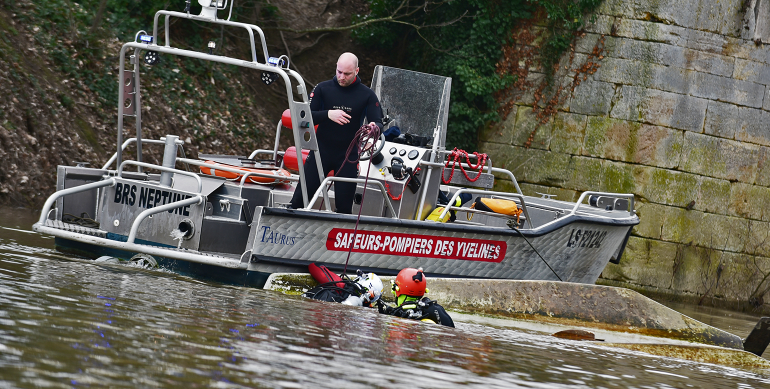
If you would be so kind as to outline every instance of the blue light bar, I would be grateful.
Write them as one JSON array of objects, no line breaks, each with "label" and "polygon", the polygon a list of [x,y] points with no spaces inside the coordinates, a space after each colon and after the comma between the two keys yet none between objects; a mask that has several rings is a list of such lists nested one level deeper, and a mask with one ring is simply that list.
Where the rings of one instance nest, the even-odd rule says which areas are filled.
[{"label": "blue light bar", "polygon": [[142,43],[151,44],[153,41],[153,36],[149,35],[141,35],[140,34],[139,39]]},{"label": "blue light bar", "polygon": [[271,66],[278,67],[283,61],[279,58],[273,57],[269,57],[267,63]]}]

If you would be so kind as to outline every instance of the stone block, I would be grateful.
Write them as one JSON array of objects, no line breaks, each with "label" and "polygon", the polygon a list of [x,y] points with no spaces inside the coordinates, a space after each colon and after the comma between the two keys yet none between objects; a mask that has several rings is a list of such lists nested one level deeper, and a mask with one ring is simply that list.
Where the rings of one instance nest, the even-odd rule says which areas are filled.
[{"label": "stone block", "polygon": [[479,131],[479,141],[484,142],[494,143],[511,144],[517,116],[517,113],[520,107],[515,104],[509,115],[502,122],[495,124],[497,125],[486,126]]},{"label": "stone block", "polygon": [[738,251],[742,249],[748,236],[748,220],[740,218],[706,213],[698,211],[671,207],[666,216],[662,231],[662,240],[696,246],[717,248],[730,251]]},{"label": "stone block", "polygon": [[600,191],[615,193],[637,193],[636,183],[637,185],[636,177],[639,171],[645,168],[641,166],[628,164],[619,162],[607,161],[603,161],[602,168],[602,177],[601,184],[599,188]]},{"label": "stone block", "polygon": [[628,121],[602,117],[590,117],[588,121],[584,146],[584,155],[647,165],[671,168],[678,166],[683,143],[683,135],[682,131]]},{"label": "stone block", "polygon": [[719,257],[718,261],[712,262],[711,268],[717,267],[721,268],[721,272],[720,277],[713,277],[707,281],[709,285],[714,285],[709,296],[714,296],[721,297],[725,299],[733,299],[746,301],[750,299],[761,283],[767,287],[765,275],[770,273],[770,259],[764,257],[735,253],[725,252],[723,256]]},{"label": "stone block", "polygon": [[601,159],[575,156],[569,159],[569,164],[566,170],[569,172],[569,180],[563,187],[579,191],[596,190],[601,187],[603,176],[603,168]]},{"label": "stone block", "polygon": [[729,45],[729,38],[722,35],[696,29],[691,29],[687,28],[685,32],[686,41],[685,46],[695,50],[708,52],[716,54],[720,54],[731,55],[723,52]]},{"label": "stone block", "polygon": [[753,82],[767,86],[770,85],[770,65],[765,63],[747,60],[738,58],[735,63],[735,68],[733,78],[740,80]]},{"label": "stone block", "polygon": [[684,48],[663,43],[637,40],[624,38],[607,37],[605,43],[605,48],[606,56],[615,58],[628,59],[667,66],[677,66],[682,67],[684,55]]},{"label": "stone block", "polygon": [[701,132],[705,118],[707,100],[689,96],[631,86],[623,86],[616,94],[616,102],[609,116],[616,118],[660,125],[690,131]]},{"label": "stone block", "polygon": [[638,177],[639,181],[639,195],[654,203],[682,208],[687,207],[694,199],[697,202],[698,195],[699,177],[696,175],[673,170],[654,168],[648,168],[644,175]]},{"label": "stone block", "polygon": [[737,182],[732,183],[730,199],[728,205],[728,212],[732,215],[739,217],[756,220],[770,221],[770,188]]},{"label": "stone block", "polygon": [[510,146],[494,143],[479,142],[480,151],[488,154],[492,159],[495,166],[510,170],[520,182],[526,182],[552,186],[563,186],[568,181],[572,174],[569,170],[570,156],[565,154],[555,153],[537,149],[527,149],[522,147]]},{"label": "stone block", "polygon": [[[580,192],[562,188],[525,183],[521,183],[520,186],[524,194],[528,196],[539,197],[543,194],[554,195],[553,199],[564,201],[574,202],[578,200],[580,196]],[[512,188],[512,192],[516,190]]]},{"label": "stone block", "polygon": [[681,170],[716,178],[749,183],[754,181],[756,177],[756,167],[759,155],[759,146],[724,139],[711,136],[687,132],[684,137],[684,146],[680,166]]},{"label": "stone block", "polygon": [[770,112],[759,109],[740,107],[738,114],[740,125],[736,128],[735,139],[740,141],[770,146],[770,131],[767,130],[770,128]]},{"label": "stone block", "polygon": [[754,255],[766,256],[764,257],[770,256],[770,223],[761,221],[749,220],[749,236],[747,240],[746,247],[743,252]]},{"label": "stone block", "polygon": [[607,115],[611,107],[611,102],[615,92],[615,86],[609,83],[596,81],[585,81],[578,86],[574,92],[569,105],[569,110],[574,113],[590,115]]},{"label": "stone block", "polygon": [[683,57],[679,58],[682,62],[680,67],[693,70],[717,75],[727,77],[731,77],[734,71],[736,59],[732,57],[695,50],[685,48]]},{"label": "stone block", "polygon": [[615,18],[611,16],[604,15],[598,14],[594,23],[588,20],[583,29],[586,33],[601,34],[610,34],[612,27],[615,22]]},{"label": "stone block", "polygon": [[739,107],[733,104],[719,102],[713,101],[709,101],[708,105],[704,130],[706,134],[728,139],[734,139],[736,130],[741,124],[742,120],[738,115]]},{"label": "stone block", "polygon": [[594,80],[610,83],[618,84],[642,86],[646,87],[650,85],[650,81],[655,73],[656,69],[660,65],[657,65],[631,60],[607,57],[601,63],[602,65],[593,76]]},{"label": "stone block", "polygon": [[729,213],[726,206],[729,202],[731,194],[731,185],[730,181],[703,176],[697,176],[699,181],[698,186],[698,191],[693,209],[705,212],[725,215]]},{"label": "stone block", "polygon": [[639,129],[636,135],[636,146],[630,162],[666,168],[674,168],[678,166],[683,148],[684,138],[684,131],[644,124]]},{"label": "stone block", "polygon": [[758,159],[757,169],[757,173],[756,178],[754,184],[762,186],[770,186],[770,148],[761,146],[759,150]]},{"label": "stone block", "polygon": [[511,143],[517,146],[521,146],[538,149],[548,150],[551,137],[551,130],[553,123],[553,119],[544,124],[540,124],[538,117],[533,113],[533,108],[529,107],[520,107],[517,112],[516,119],[516,125],[512,132]]},{"label": "stone block", "polygon": [[615,24],[615,34],[616,36],[641,40],[665,43],[677,46],[684,46],[687,42],[686,29],[682,27],[668,24],[633,19],[621,18],[617,18]]},{"label": "stone block", "polygon": [[585,135],[585,132],[588,116],[569,113],[560,112],[554,117],[553,124],[551,131],[550,150],[554,152],[575,155],[580,155],[582,151],[583,140]]},{"label": "stone block", "polygon": [[668,2],[644,0],[628,0],[624,1],[605,1],[599,6],[597,13],[634,19],[647,20],[653,20],[657,22],[710,32],[718,34],[736,37],[740,37],[741,20],[742,16],[737,11],[742,5],[741,0],[724,0],[720,1],[706,0],[682,0],[675,2]]},{"label": "stone block", "polygon": [[717,100],[757,108],[761,107],[765,90],[765,86],[756,83],[728,78],[700,72],[695,72],[693,87],[690,91],[691,95],[712,100]]},{"label": "stone block", "polygon": [[763,109],[767,111],[770,111],[770,87],[769,85],[766,89],[764,98],[763,103]]},{"label": "stone block", "polygon": [[671,288],[673,266],[677,252],[675,244],[652,239],[632,236],[629,240],[619,265],[609,264],[602,273],[603,278],[666,289]]},{"label": "stone block", "polygon": [[633,233],[638,236],[656,239],[661,239],[662,237],[663,226],[666,222],[668,212],[671,207],[659,204],[638,201],[635,206],[641,223],[634,227]]}]

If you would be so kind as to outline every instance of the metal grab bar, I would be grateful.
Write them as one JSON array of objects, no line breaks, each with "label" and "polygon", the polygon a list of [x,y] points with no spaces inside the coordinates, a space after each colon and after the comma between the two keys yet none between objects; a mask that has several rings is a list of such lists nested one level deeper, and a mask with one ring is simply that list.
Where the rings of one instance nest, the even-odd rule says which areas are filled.
[{"label": "metal grab bar", "polygon": [[257,31],[260,36],[263,54],[265,58],[265,64],[269,57],[264,33],[261,28],[255,25],[236,22],[227,20],[213,19],[185,13],[161,10],[156,12],[154,17],[153,36],[157,45],[158,35],[158,22],[160,15],[165,15],[164,21],[165,33],[165,46],[170,47],[169,21],[171,16],[182,18],[230,26],[241,27],[247,30],[250,38],[252,59],[253,62],[257,62],[256,47],[253,31]]},{"label": "metal grab bar", "polygon": [[629,209],[628,211],[630,216],[635,216],[634,199],[634,194],[620,194],[616,193],[602,192],[587,191],[582,193],[569,215],[574,215],[577,211],[580,206],[584,205],[583,202],[587,196],[594,195],[611,197],[618,198],[625,198],[629,199]]},{"label": "metal grab bar", "polygon": [[[490,165],[488,171],[491,171],[493,173],[500,173],[507,174],[516,188],[518,194],[523,195],[523,194],[515,177],[512,172],[506,169],[502,168],[495,168]],[[443,164],[424,161],[420,161],[419,164],[424,166],[439,167],[443,168],[446,166]],[[460,163],[465,167],[470,168],[470,166],[464,163]]]},{"label": "metal grab bar", "polygon": [[104,180],[82,185],[71,188],[58,191],[52,194],[46,201],[41,212],[41,216],[36,224],[45,225],[46,220],[53,205],[58,198],[72,194],[107,186],[115,186],[117,182],[115,178],[109,178]]},{"label": "metal grab bar", "polygon": [[[144,139],[143,138],[142,143],[157,144],[165,144],[165,137],[160,139],[162,140]],[[121,151],[123,151],[132,143],[137,141],[137,137],[127,139],[121,146]],[[111,157],[105,164],[102,168],[106,170],[117,158],[117,151]],[[184,144],[184,141],[178,140],[177,139],[176,144],[180,146]]]},{"label": "metal grab bar", "polygon": [[[324,205],[327,211],[331,211],[327,190],[325,189],[328,183],[332,181],[358,183],[366,183],[365,179],[339,177],[326,177],[323,181],[308,204],[304,209],[307,210],[311,210],[318,198],[323,194],[324,200]],[[369,180],[369,183],[377,185],[384,199],[386,205],[393,219],[397,219],[397,215],[390,200],[387,196],[387,192],[383,184],[379,181],[373,180]]]},{"label": "metal grab bar", "polygon": [[[463,188],[454,193],[448,204],[454,204],[457,199],[461,193],[483,194],[490,195],[494,195],[502,197],[511,197],[518,198],[521,202],[521,206],[525,217],[530,229],[533,229],[532,223],[527,210],[526,205],[523,198],[523,195],[504,192],[499,192],[489,191],[477,189],[471,189]],[[450,206],[447,204],[437,220],[443,220],[446,215],[450,210]],[[473,211],[470,209],[463,209],[466,211]]]},{"label": "metal grab bar", "polygon": [[151,164],[142,162],[128,160],[122,162],[117,172],[118,176],[122,178],[122,174],[123,170],[126,165],[133,165],[162,171],[190,176],[195,178],[198,184],[198,193],[202,193],[202,181],[200,177],[196,173],[184,171],[172,168],[168,168],[161,166]]},{"label": "metal grab bar", "polygon": [[137,216],[132,224],[127,243],[131,244],[135,241],[139,226],[144,219],[153,214],[160,213],[188,205],[196,204],[201,204],[203,201],[203,196],[199,194],[190,198],[170,203],[160,206],[148,209],[142,212]]}]

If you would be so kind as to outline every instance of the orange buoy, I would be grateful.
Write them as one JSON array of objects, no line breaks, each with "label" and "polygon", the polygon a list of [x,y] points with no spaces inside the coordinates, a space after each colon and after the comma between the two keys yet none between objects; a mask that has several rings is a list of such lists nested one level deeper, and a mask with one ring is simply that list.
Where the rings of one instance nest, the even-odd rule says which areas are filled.
[{"label": "orange buoy", "polygon": [[207,166],[201,166],[200,169],[203,174],[220,177],[232,180],[240,180],[245,173],[260,173],[260,176],[252,175],[248,176],[247,181],[258,184],[290,183],[284,178],[291,177],[291,173],[285,169],[277,168],[268,168],[270,169],[258,168],[242,167],[230,165],[208,160],[206,164],[224,167],[243,171],[244,173],[237,173],[229,171],[221,170]]},{"label": "orange buoy", "polygon": [[[295,145],[287,148],[283,157],[284,165],[289,170],[297,172],[298,170],[298,164]],[[303,148],[302,152],[303,160],[303,164],[305,163],[309,154],[309,150]]]}]

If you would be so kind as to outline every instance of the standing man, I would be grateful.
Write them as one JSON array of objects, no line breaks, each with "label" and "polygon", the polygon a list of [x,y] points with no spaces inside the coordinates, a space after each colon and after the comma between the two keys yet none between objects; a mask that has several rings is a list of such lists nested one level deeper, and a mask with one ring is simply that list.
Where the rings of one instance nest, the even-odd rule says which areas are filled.
[{"label": "standing man", "polygon": [[[362,125],[365,118],[382,129],[382,113],[379,101],[375,93],[362,83],[358,75],[358,59],[353,53],[343,53],[339,58],[336,65],[336,74],[333,79],[319,83],[310,94],[310,107],[314,123],[318,125],[316,135],[325,177],[333,170],[337,177],[358,178],[358,164],[347,162],[350,158],[345,154],[357,131]],[[353,201],[357,183],[334,182],[336,212],[351,214]],[[312,196],[320,185],[315,158],[312,150],[304,165],[308,196]],[[291,208],[304,208],[304,204],[299,183],[291,201]]]}]

